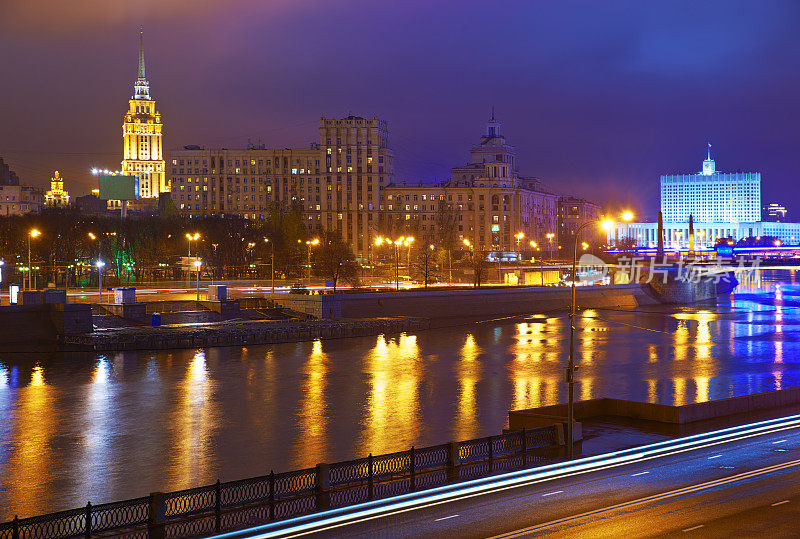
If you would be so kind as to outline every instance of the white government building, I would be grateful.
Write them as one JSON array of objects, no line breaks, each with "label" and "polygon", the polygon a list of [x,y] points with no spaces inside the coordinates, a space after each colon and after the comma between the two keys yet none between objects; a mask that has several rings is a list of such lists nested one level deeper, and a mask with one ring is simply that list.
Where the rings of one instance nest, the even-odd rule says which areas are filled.
[{"label": "white government building", "polygon": [[[800,244],[800,223],[761,222],[761,173],[723,173],[716,170],[715,163],[710,154],[710,143],[707,158],[703,162],[702,171],[694,174],[682,174],[664,175],[660,177],[661,208],[664,228],[664,245],[666,249],[688,248],[689,229],[689,215],[693,217],[696,248],[713,247],[718,238],[732,238],[737,241],[743,238],[766,236],[777,237],[785,244]],[[658,222],[647,223],[619,223],[608,235],[608,242],[611,246],[617,238],[632,238],[639,247],[657,247]]]}]

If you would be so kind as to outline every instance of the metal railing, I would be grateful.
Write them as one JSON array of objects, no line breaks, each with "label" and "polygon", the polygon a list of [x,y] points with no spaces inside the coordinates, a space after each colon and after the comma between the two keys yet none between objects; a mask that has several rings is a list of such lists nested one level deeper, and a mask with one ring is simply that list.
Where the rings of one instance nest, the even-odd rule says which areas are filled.
[{"label": "metal railing", "polygon": [[491,474],[549,462],[550,458],[541,451],[557,445],[556,425],[477,439],[403,451],[330,464],[320,464],[311,468],[215,484],[167,493],[157,492],[145,497],[97,505],[88,504],[84,507],[0,523],[0,539],[54,539],[84,537],[118,536],[147,538],[196,537],[238,529],[299,515],[397,495]]}]

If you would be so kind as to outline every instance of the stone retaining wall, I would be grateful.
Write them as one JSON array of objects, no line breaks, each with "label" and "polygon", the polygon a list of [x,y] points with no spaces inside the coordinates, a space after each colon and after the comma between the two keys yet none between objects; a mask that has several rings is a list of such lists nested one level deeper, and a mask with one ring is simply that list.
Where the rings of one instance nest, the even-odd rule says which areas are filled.
[{"label": "stone retaining wall", "polygon": [[61,343],[67,347],[100,351],[178,349],[210,347],[215,346],[242,346],[366,336],[397,333],[426,329],[431,326],[428,320],[400,318],[390,319],[369,319],[371,320],[291,322],[257,321],[189,328],[184,327],[126,328],[95,332],[89,335],[65,337]]}]

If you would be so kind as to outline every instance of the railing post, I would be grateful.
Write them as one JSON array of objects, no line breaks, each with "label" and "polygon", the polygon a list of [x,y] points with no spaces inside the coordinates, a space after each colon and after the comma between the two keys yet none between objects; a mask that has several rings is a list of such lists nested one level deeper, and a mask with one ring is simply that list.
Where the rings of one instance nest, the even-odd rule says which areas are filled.
[{"label": "railing post", "polygon": [[330,468],[328,464],[324,463],[320,463],[316,465],[316,510],[325,510],[330,508]]},{"label": "railing post", "polygon": [[275,482],[274,471],[272,469],[269,476],[269,519],[274,521],[275,517]]},{"label": "railing post", "polygon": [[215,486],[215,496],[216,500],[215,507],[215,528],[217,532],[221,532],[221,484],[219,479],[218,479]]},{"label": "railing post", "polygon": [[150,505],[148,527],[148,539],[165,539],[165,529],[166,509],[164,499],[164,494],[161,492],[155,492],[150,494]]},{"label": "railing post", "polygon": [[487,437],[488,451],[488,467],[490,474],[493,470],[493,454],[492,441],[492,437],[491,435]]},{"label": "railing post", "polygon": [[374,495],[373,477],[374,471],[373,464],[374,466],[373,460],[373,456],[371,452],[368,456],[368,499],[372,500]]},{"label": "railing post", "polygon": [[12,535],[12,539],[20,539],[19,526],[19,522],[18,515],[15,515],[13,520]]},{"label": "railing post", "polygon": [[414,446],[411,446],[410,453],[410,491],[414,491],[416,486],[415,483],[415,450]]},{"label": "railing post", "polygon": [[460,462],[459,443],[452,441],[448,443],[447,464],[447,477],[448,481],[454,481],[458,480]]},{"label": "railing post", "polygon": [[527,466],[527,440],[526,431],[523,426],[521,433],[521,450],[523,458],[523,467]]},{"label": "railing post", "polygon": [[91,538],[92,520],[92,507],[90,502],[88,502],[85,511],[85,526],[84,537],[87,539]]}]

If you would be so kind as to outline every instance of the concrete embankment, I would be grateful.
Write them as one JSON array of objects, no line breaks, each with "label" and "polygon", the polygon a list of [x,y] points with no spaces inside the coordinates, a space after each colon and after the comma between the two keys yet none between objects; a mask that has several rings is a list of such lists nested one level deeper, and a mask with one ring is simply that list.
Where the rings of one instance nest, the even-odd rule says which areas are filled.
[{"label": "concrete embankment", "polygon": [[[388,316],[402,316],[440,319],[473,317],[478,318],[521,315],[569,308],[572,293],[569,287],[488,287],[479,289],[436,289],[373,293],[344,293],[316,295],[277,294],[264,296],[274,301],[277,305],[320,318],[366,318]],[[579,287],[576,291],[577,305],[581,308],[610,308],[621,309],[663,303],[647,284],[631,284],[589,287]]]},{"label": "concrete embankment", "polygon": [[223,346],[241,346],[284,343],[322,339],[334,339],[399,333],[430,328],[429,320],[404,318],[380,318],[378,319],[338,321],[327,320],[305,321],[240,321],[229,323],[217,323],[205,325],[120,328],[98,331],[83,335],[70,335],[62,337],[61,344],[66,348],[102,351],[177,349]]}]

